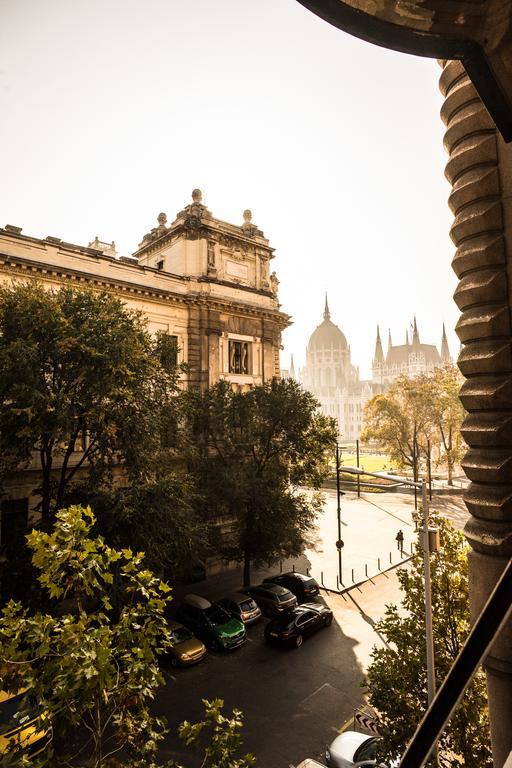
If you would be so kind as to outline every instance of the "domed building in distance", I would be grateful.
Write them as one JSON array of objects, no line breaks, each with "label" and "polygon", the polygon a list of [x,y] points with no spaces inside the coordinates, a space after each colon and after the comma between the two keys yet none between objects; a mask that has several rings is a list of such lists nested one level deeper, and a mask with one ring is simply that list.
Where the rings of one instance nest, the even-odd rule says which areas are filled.
[{"label": "domed building in distance", "polygon": [[340,433],[345,441],[357,439],[362,428],[362,412],[365,402],[375,394],[371,381],[360,381],[359,369],[352,364],[350,347],[344,334],[332,321],[326,295],[323,321],[314,331],[310,338],[306,352],[306,363],[300,374],[300,380],[304,387],[317,397],[324,413],[337,419]]},{"label": "domed building in distance", "polygon": [[[378,327],[374,357],[372,361],[372,380],[360,380],[358,367],[352,364],[350,347],[343,332],[332,320],[326,295],[323,322],[314,330],[307,345],[305,366],[298,377],[303,386],[319,400],[323,413],[337,419],[340,437],[346,442],[358,439],[363,427],[363,413],[366,402],[377,393],[384,391],[402,374],[413,377],[451,363],[444,325],[440,353],[435,345],[421,343],[415,318],[410,341],[407,331],[404,345],[393,345],[389,334],[387,354],[384,354]],[[293,361],[289,375],[294,376]]]}]

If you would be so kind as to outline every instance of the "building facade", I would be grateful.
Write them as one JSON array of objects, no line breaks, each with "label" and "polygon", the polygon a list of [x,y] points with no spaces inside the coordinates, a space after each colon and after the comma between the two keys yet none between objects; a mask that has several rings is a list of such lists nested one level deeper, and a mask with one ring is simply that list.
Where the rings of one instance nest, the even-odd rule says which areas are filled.
[{"label": "building facade", "polygon": [[359,369],[352,364],[350,347],[344,334],[332,321],[326,296],[323,320],[310,337],[306,352],[306,363],[300,374],[300,382],[319,400],[323,413],[337,419],[340,438],[346,441],[358,440],[362,427],[362,416],[365,403],[376,393],[377,389],[371,381],[360,381]]},{"label": "building facade", "polygon": [[444,323],[442,329],[441,350],[439,351],[435,345],[421,343],[416,318],[414,318],[412,333],[412,342],[409,341],[409,331],[405,335],[405,343],[401,345],[393,345],[390,331],[388,335],[387,353],[384,357],[379,327],[377,327],[377,333],[374,357],[372,361],[372,383],[383,386],[388,386],[392,383],[401,375],[412,377],[431,372],[436,368],[452,364]]},{"label": "building facade", "polygon": [[[345,441],[357,441],[363,428],[363,416],[365,403],[375,395],[386,390],[401,374],[412,377],[431,372],[436,368],[452,362],[449,351],[444,324],[440,351],[433,345],[421,343],[415,318],[410,344],[408,331],[404,345],[393,345],[389,332],[387,353],[384,355],[378,326],[371,380],[361,380],[358,367],[352,364],[350,347],[344,334],[332,321],[326,296],[323,322],[317,327],[311,336],[306,351],[306,363],[300,374],[300,380],[304,387],[316,396],[324,413],[337,419],[340,437]],[[290,370],[285,373],[293,377],[294,366],[292,357]]]},{"label": "building facade", "polygon": [[[4,285],[19,281],[39,281],[50,290],[69,285],[111,292],[121,297],[127,307],[145,313],[150,333],[164,332],[175,338],[179,361],[187,364],[181,386],[204,389],[222,379],[229,381],[233,388],[245,390],[280,375],[279,356],[282,332],[291,319],[280,310],[277,294],[277,279],[270,266],[274,253],[262,231],[253,224],[250,211],[246,210],[239,226],[216,219],[204,204],[200,190],[193,190],[191,203],[178,213],[172,224],[167,225],[167,216],[161,212],[155,227],[146,234],[132,256],[117,256],[114,242],[106,243],[96,238],[86,247],[64,242],[56,237],[37,238],[24,234],[20,228],[7,224],[0,232],[0,283]],[[1,509],[0,546],[5,545],[10,531],[20,529],[20,516],[30,516],[39,499],[32,493],[37,484],[37,467],[18,473],[7,481]]]}]

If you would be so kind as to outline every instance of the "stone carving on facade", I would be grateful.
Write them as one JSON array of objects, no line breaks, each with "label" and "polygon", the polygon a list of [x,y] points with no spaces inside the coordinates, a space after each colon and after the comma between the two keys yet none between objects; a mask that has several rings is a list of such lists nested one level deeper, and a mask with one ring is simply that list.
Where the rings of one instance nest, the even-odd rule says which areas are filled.
[{"label": "stone carving on facade", "polygon": [[217,272],[216,268],[215,249],[215,240],[208,240],[207,245],[207,270],[208,274],[212,276],[216,276]]},{"label": "stone carving on facade", "polygon": [[212,214],[202,202],[202,191],[195,188],[192,192],[192,203],[187,206],[178,214],[177,219],[183,220],[183,225],[187,233],[188,239],[196,239],[204,236],[204,223],[208,220],[212,218]]},{"label": "stone carving on facade", "polygon": [[[454,215],[451,236],[457,249],[452,266],[460,280],[454,298],[462,313],[456,331],[463,344],[457,364],[466,378],[460,396],[468,414],[461,429],[469,449],[461,465],[470,481],[464,501],[471,515],[465,529],[465,534],[472,548],[469,558],[471,608],[474,617],[479,613],[512,552],[512,331],[510,315],[510,288],[507,268],[512,260],[510,231],[506,232],[504,213],[512,196],[512,145],[505,144],[460,62],[450,61],[443,64],[440,86],[445,99],[441,114],[447,127],[444,143],[449,155],[445,173],[452,186],[449,203]],[[512,619],[492,646],[484,664],[487,673],[494,765],[503,765],[512,741],[508,732],[504,733],[503,724],[512,722]]]},{"label": "stone carving on facade", "polygon": [[146,244],[157,239],[166,234],[168,230],[167,223],[167,217],[165,213],[162,212],[157,216],[158,226],[150,230],[143,238],[142,243]]},{"label": "stone carving on facade", "polygon": [[242,230],[245,236],[250,237],[259,236],[263,236],[263,232],[256,227],[252,222],[252,212],[248,209],[246,209],[243,214],[244,222],[241,227]]},{"label": "stone carving on facade", "polygon": [[270,289],[272,293],[277,298],[279,282],[275,270],[270,276]]}]

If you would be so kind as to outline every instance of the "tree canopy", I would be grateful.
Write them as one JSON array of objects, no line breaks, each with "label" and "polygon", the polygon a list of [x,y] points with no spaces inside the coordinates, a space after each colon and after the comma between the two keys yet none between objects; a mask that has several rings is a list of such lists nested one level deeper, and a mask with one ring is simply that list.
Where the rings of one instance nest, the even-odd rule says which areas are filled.
[{"label": "tree canopy", "polygon": [[[374,648],[366,680],[368,699],[378,714],[378,726],[382,739],[382,756],[390,759],[403,753],[427,707],[427,692],[424,591],[423,580],[423,554],[418,550],[411,560],[410,569],[398,570],[398,576],[403,596],[401,606],[389,605],[375,629],[384,639],[386,647]],[[431,516],[430,522],[441,529],[441,549],[430,556],[434,647],[436,687],[440,686],[457,656],[470,629],[467,562],[468,547],[462,534],[453,528],[449,522],[441,517]],[[480,768],[492,765],[484,673],[481,669],[475,676],[440,739],[440,755],[461,757],[466,768]]]},{"label": "tree canopy", "polygon": [[185,397],[190,432],[185,450],[189,468],[204,496],[204,512],[207,519],[219,519],[225,523],[223,534],[217,542],[224,557],[244,562],[244,584],[249,584],[251,564],[257,565],[300,554],[309,540],[320,503],[318,494],[303,490],[299,486],[318,489],[328,469],[328,459],[336,440],[337,431],[334,420],[322,415],[315,398],[290,379],[274,380],[245,392],[233,391],[228,383],[222,381],[204,393],[188,392]]},{"label": "tree canopy", "polygon": [[361,435],[363,441],[376,440],[398,466],[416,470],[421,461],[430,460],[434,448],[436,465],[447,467],[448,484],[452,484],[454,465],[462,459],[464,444],[460,432],[465,412],[459,398],[462,376],[454,366],[446,366],[415,377],[401,376],[392,384],[387,392],[375,396],[366,404],[364,412],[364,429]]},{"label": "tree canopy", "polygon": [[177,371],[163,339],[151,339],[141,314],[129,310],[112,294],[68,287],[50,291],[35,282],[0,288],[0,461],[5,471],[27,466],[35,459],[41,471],[41,512],[44,523],[50,522],[62,504],[66,490],[83,467],[99,481],[120,461],[130,476],[144,478],[153,472],[152,460],[161,443],[161,415],[171,403],[176,390]]},{"label": "tree canopy", "polygon": [[[122,766],[129,768],[157,768],[159,746],[168,732],[165,720],[152,714],[152,703],[164,679],[157,660],[172,642],[166,616],[171,589],[146,569],[143,555],[109,547],[102,537],[91,536],[95,519],[89,508],[75,506],[57,512],[53,532],[33,531],[28,538],[40,585],[51,597],[52,611],[31,613],[19,602],[10,601],[0,614],[0,689],[14,694],[24,692],[18,715],[22,717],[31,710],[34,698],[41,706],[37,728],[46,729],[52,724],[54,733],[51,765],[90,768]],[[250,768],[255,759],[250,755],[239,758],[235,755],[241,743],[242,712],[234,710],[230,718],[222,713],[223,701],[204,701],[205,717],[197,723],[183,722],[178,735],[188,745],[195,745],[201,735],[204,768]],[[2,764],[14,768],[29,765],[47,765],[48,752],[35,760],[13,739],[8,754],[2,754]],[[160,768],[181,768],[171,759]]]}]

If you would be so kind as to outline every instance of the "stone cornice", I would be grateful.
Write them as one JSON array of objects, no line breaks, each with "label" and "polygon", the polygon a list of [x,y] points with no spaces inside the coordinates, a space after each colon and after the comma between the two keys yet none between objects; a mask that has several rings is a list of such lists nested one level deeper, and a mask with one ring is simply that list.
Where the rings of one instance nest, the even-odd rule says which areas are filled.
[{"label": "stone cornice", "polygon": [[[20,277],[39,277],[43,280],[53,278],[56,282],[65,283],[73,282],[123,294],[130,294],[136,297],[143,296],[154,301],[174,302],[183,305],[199,305],[230,313],[237,312],[246,315],[268,319],[278,323],[283,329],[290,324],[290,316],[275,309],[235,302],[231,299],[202,294],[188,289],[187,293],[179,294],[171,290],[127,281],[94,273],[88,273],[68,267],[60,266],[46,262],[39,262],[19,256],[0,252],[0,265],[7,274]],[[267,296],[268,292],[241,286],[235,286],[236,290],[243,290]],[[124,265],[143,271],[149,271],[159,275],[163,274],[156,269],[139,267],[139,265]],[[178,279],[189,286],[194,281],[189,277],[178,277]],[[106,257],[110,261],[116,262],[116,258]],[[202,279],[214,283],[220,281]]]}]

